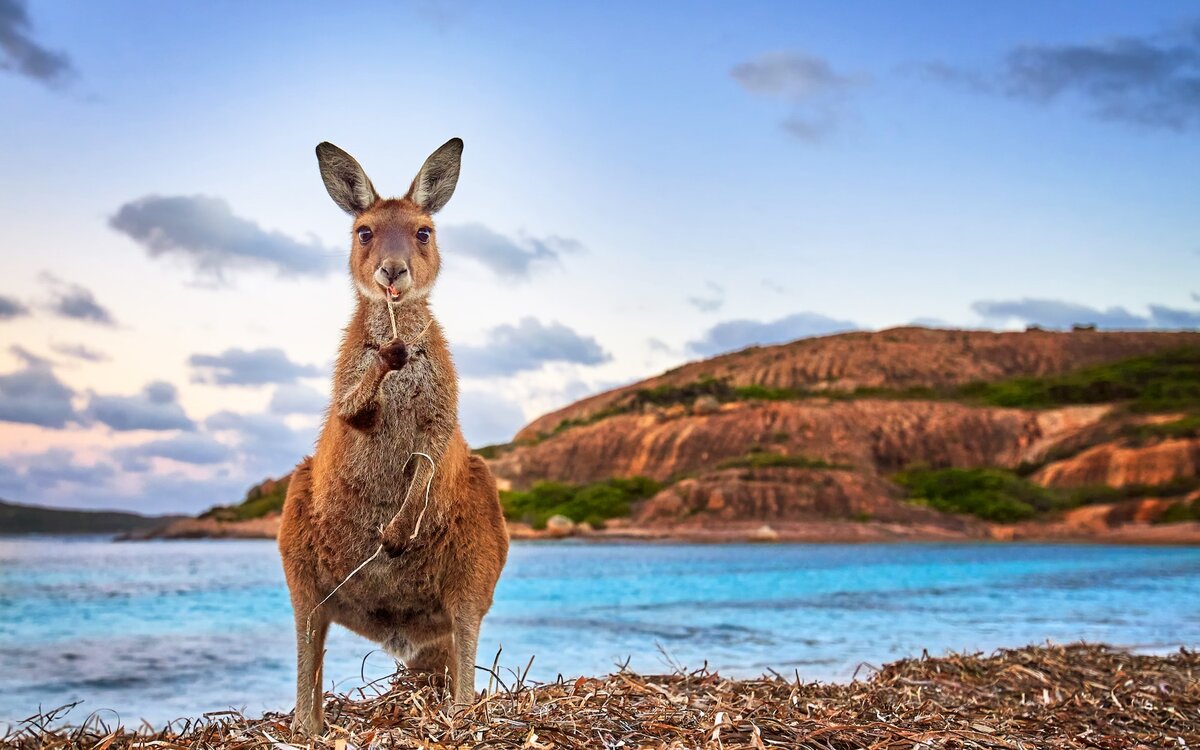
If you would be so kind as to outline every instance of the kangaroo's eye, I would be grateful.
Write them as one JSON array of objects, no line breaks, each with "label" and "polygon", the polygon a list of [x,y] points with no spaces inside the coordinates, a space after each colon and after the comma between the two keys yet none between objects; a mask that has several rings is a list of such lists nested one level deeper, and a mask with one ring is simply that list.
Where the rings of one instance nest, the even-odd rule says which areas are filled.
[{"label": "kangaroo's eye", "polygon": [[367,227],[360,227],[357,231],[357,235],[359,240],[362,244],[366,244],[372,239],[373,235],[372,231]]},{"label": "kangaroo's eye", "polygon": [[430,238],[432,229],[425,227],[421,227],[416,233],[416,239],[423,244],[427,244]]}]

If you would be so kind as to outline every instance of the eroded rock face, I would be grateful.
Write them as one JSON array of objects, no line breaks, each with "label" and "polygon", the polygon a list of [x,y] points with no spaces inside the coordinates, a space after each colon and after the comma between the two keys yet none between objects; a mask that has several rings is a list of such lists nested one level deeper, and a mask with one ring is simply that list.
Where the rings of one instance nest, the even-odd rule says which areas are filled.
[{"label": "eroded rock face", "polygon": [[727,378],[734,386],[756,384],[770,387],[848,392],[860,387],[894,388],[941,387],[1013,377],[1057,374],[1100,363],[1181,346],[1200,346],[1200,332],[1109,332],[1087,331],[1058,332],[1042,331],[1010,332],[967,331],[905,327],[876,332],[849,333],[803,340],[776,346],[756,347],[683,366],[653,378],[582,400],[538,419],[520,431],[514,440],[525,441],[549,434],[565,420],[587,418],[622,401],[638,389],[691,383],[704,378]]},{"label": "eroded rock face", "polygon": [[617,476],[643,475],[662,481],[716,469],[723,462],[744,457],[753,450],[818,459],[869,474],[891,473],[916,463],[932,466],[1017,466],[1032,448],[1061,437],[1066,423],[1072,428],[1103,416],[1103,410],[1091,410],[1068,419],[1041,412],[994,408],[976,408],[949,402],[866,400],[820,402],[808,400],[785,402],[749,402],[729,404],[712,414],[687,414],[671,418],[663,414],[618,415],[593,424],[571,428],[537,444],[517,447],[491,462],[495,474],[520,489],[545,478],[581,484]]},{"label": "eroded rock face", "polygon": [[1112,442],[1094,446],[1070,458],[1049,464],[1034,475],[1034,480],[1047,486],[1062,487],[1110,486],[1115,487],[1164,485],[1173,481],[1200,475],[1200,439],[1168,439],[1152,444],[1139,446]]},{"label": "eroded rock face", "polygon": [[[985,536],[985,524],[905,502],[902,492],[885,477],[914,463],[935,467],[1016,466],[1101,423],[1109,407],[1080,407],[1043,411],[973,407],[951,402],[874,400],[745,402],[724,405],[713,413],[670,414],[663,409],[653,413],[620,415],[566,430],[535,445],[516,447],[492,462],[493,471],[510,485],[521,489],[545,478],[579,484],[620,476],[644,475],[671,485],[635,509],[632,523],[643,528],[730,528],[751,522],[800,523],[834,520],[910,525],[970,536]],[[744,462],[753,455],[802,459],[819,468],[788,466],[737,468],[726,464]]]},{"label": "eroded rock face", "polygon": [[880,477],[848,470],[806,469],[787,467],[726,469],[683,480],[666,488],[636,509],[633,520],[639,526],[705,526],[754,521],[776,523],[834,520],[933,525],[967,533],[982,529],[983,525],[964,518],[949,516],[902,500],[896,487]]}]

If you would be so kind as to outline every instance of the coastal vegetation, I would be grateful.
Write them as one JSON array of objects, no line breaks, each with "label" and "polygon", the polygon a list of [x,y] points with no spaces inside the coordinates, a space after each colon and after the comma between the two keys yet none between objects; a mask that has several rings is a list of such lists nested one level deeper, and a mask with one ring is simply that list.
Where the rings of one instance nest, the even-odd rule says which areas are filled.
[{"label": "coastal vegetation", "polygon": [[1193,522],[1200,522],[1200,499],[1189,501],[1181,501],[1171,504],[1154,523],[1163,524]]},{"label": "coastal vegetation", "polygon": [[502,491],[500,495],[505,518],[530,524],[534,529],[543,529],[551,516],[562,515],[577,523],[585,523],[600,529],[608,519],[629,516],[633,502],[652,496],[661,488],[659,483],[644,477],[616,478],[584,485],[575,485],[552,481],[538,482],[526,491]]},{"label": "coastal vegetation", "polygon": [[1143,423],[1126,426],[1125,435],[1142,441],[1162,438],[1177,439],[1200,437],[1200,411],[1168,422]]},{"label": "coastal vegetation", "polygon": [[223,521],[243,521],[262,517],[272,513],[281,513],[287,492],[290,475],[277,480],[267,480],[251,488],[241,503],[230,506],[217,506],[201,514],[201,518]]},{"label": "coastal vegetation", "polygon": [[480,456],[485,459],[490,460],[497,458],[512,447],[512,443],[496,443],[474,448],[472,452]]},{"label": "coastal vegetation", "polygon": [[1117,402],[1126,402],[1133,410],[1145,412],[1193,409],[1200,406],[1200,346],[1167,350],[1149,355],[1129,358],[1081,369],[1073,373],[1037,378],[1025,377],[987,383],[972,384],[958,389],[959,396],[997,406],[1033,408]]},{"label": "coastal vegetation", "polygon": [[892,479],[907,490],[912,502],[928,506],[943,512],[973,515],[992,522],[1009,523],[1031,519],[1058,507],[1058,499],[1053,492],[1005,470],[988,468],[963,469],[955,468],[938,469],[913,469],[901,472]]},{"label": "coastal vegetation", "polygon": [[798,455],[788,455],[763,451],[751,451],[744,456],[723,461],[717,467],[721,469],[736,468],[755,468],[784,467],[810,469],[839,469],[847,467],[831,463],[822,459]]},{"label": "coastal vegetation", "polygon": [[[943,512],[966,514],[997,523],[1012,523],[1039,518],[1055,512],[1087,505],[1117,502],[1138,497],[1179,497],[1200,488],[1200,479],[1188,477],[1158,485],[1094,486],[1067,489],[1043,487],[1011,471],[997,468],[913,468],[894,475],[893,480],[907,491],[911,502],[928,506]],[[1177,520],[1191,520],[1181,517]]]}]

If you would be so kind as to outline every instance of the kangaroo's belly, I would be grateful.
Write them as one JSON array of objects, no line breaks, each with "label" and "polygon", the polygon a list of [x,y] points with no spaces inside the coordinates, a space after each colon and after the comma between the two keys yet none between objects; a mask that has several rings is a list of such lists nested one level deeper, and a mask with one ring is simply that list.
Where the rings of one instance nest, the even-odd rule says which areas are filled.
[{"label": "kangaroo's belly", "polygon": [[356,590],[339,599],[338,605],[331,613],[334,621],[370,640],[380,644],[394,656],[403,660],[423,646],[452,634],[453,618],[442,596],[434,589],[425,589],[420,586],[406,585],[401,581],[394,579],[382,586],[365,590]]},{"label": "kangaroo's belly", "polygon": [[316,499],[313,526],[318,577],[325,589],[321,596],[337,590],[325,605],[332,620],[381,645],[398,657],[403,650],[391,642],[398,638],[419,645],[451,631],[451,617],[445,602],[448,540],[435,528],[433,500],[419,532],[400,556],[393,558],[380,548],[383,530],[402,510],[405,518],[422,512],[429,473],[427,463],[421,469],[395,474],[395,485],[361,484],[341,475],[325,497]]}]

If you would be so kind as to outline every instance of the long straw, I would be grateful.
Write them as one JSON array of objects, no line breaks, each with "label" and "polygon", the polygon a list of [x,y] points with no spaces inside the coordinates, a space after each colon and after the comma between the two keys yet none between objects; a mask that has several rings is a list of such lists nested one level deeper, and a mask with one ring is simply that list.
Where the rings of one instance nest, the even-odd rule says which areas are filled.
[{"label": "long straw", "polygon": [[[319,602],[310,611],[306,620],[306,643],[311,643],[312,633],[311,620],[316,611],[333,596],[336,592],[370,563],[376,559],[384,547],[382,541],[373,553],[353,570],[340,582]],[[427,482],[424,505],[416,521],[413,531],[407,541],[412,541],[418,536],[424,516],[429,506],[431,488],[436,470],[436,464],[428,454],[421,452],[413,452],[406,461],[402,470],[407,467],[413,456],[420,456],[429,461],[431,466],[431,472]],[[414,474],[414,481],[409,484],[405,497],[398,511],[392,518],[392,521],[403,512],[408,502],[415,479]],[[381,535],[385,527],[381,525],[380,530]]]}]

